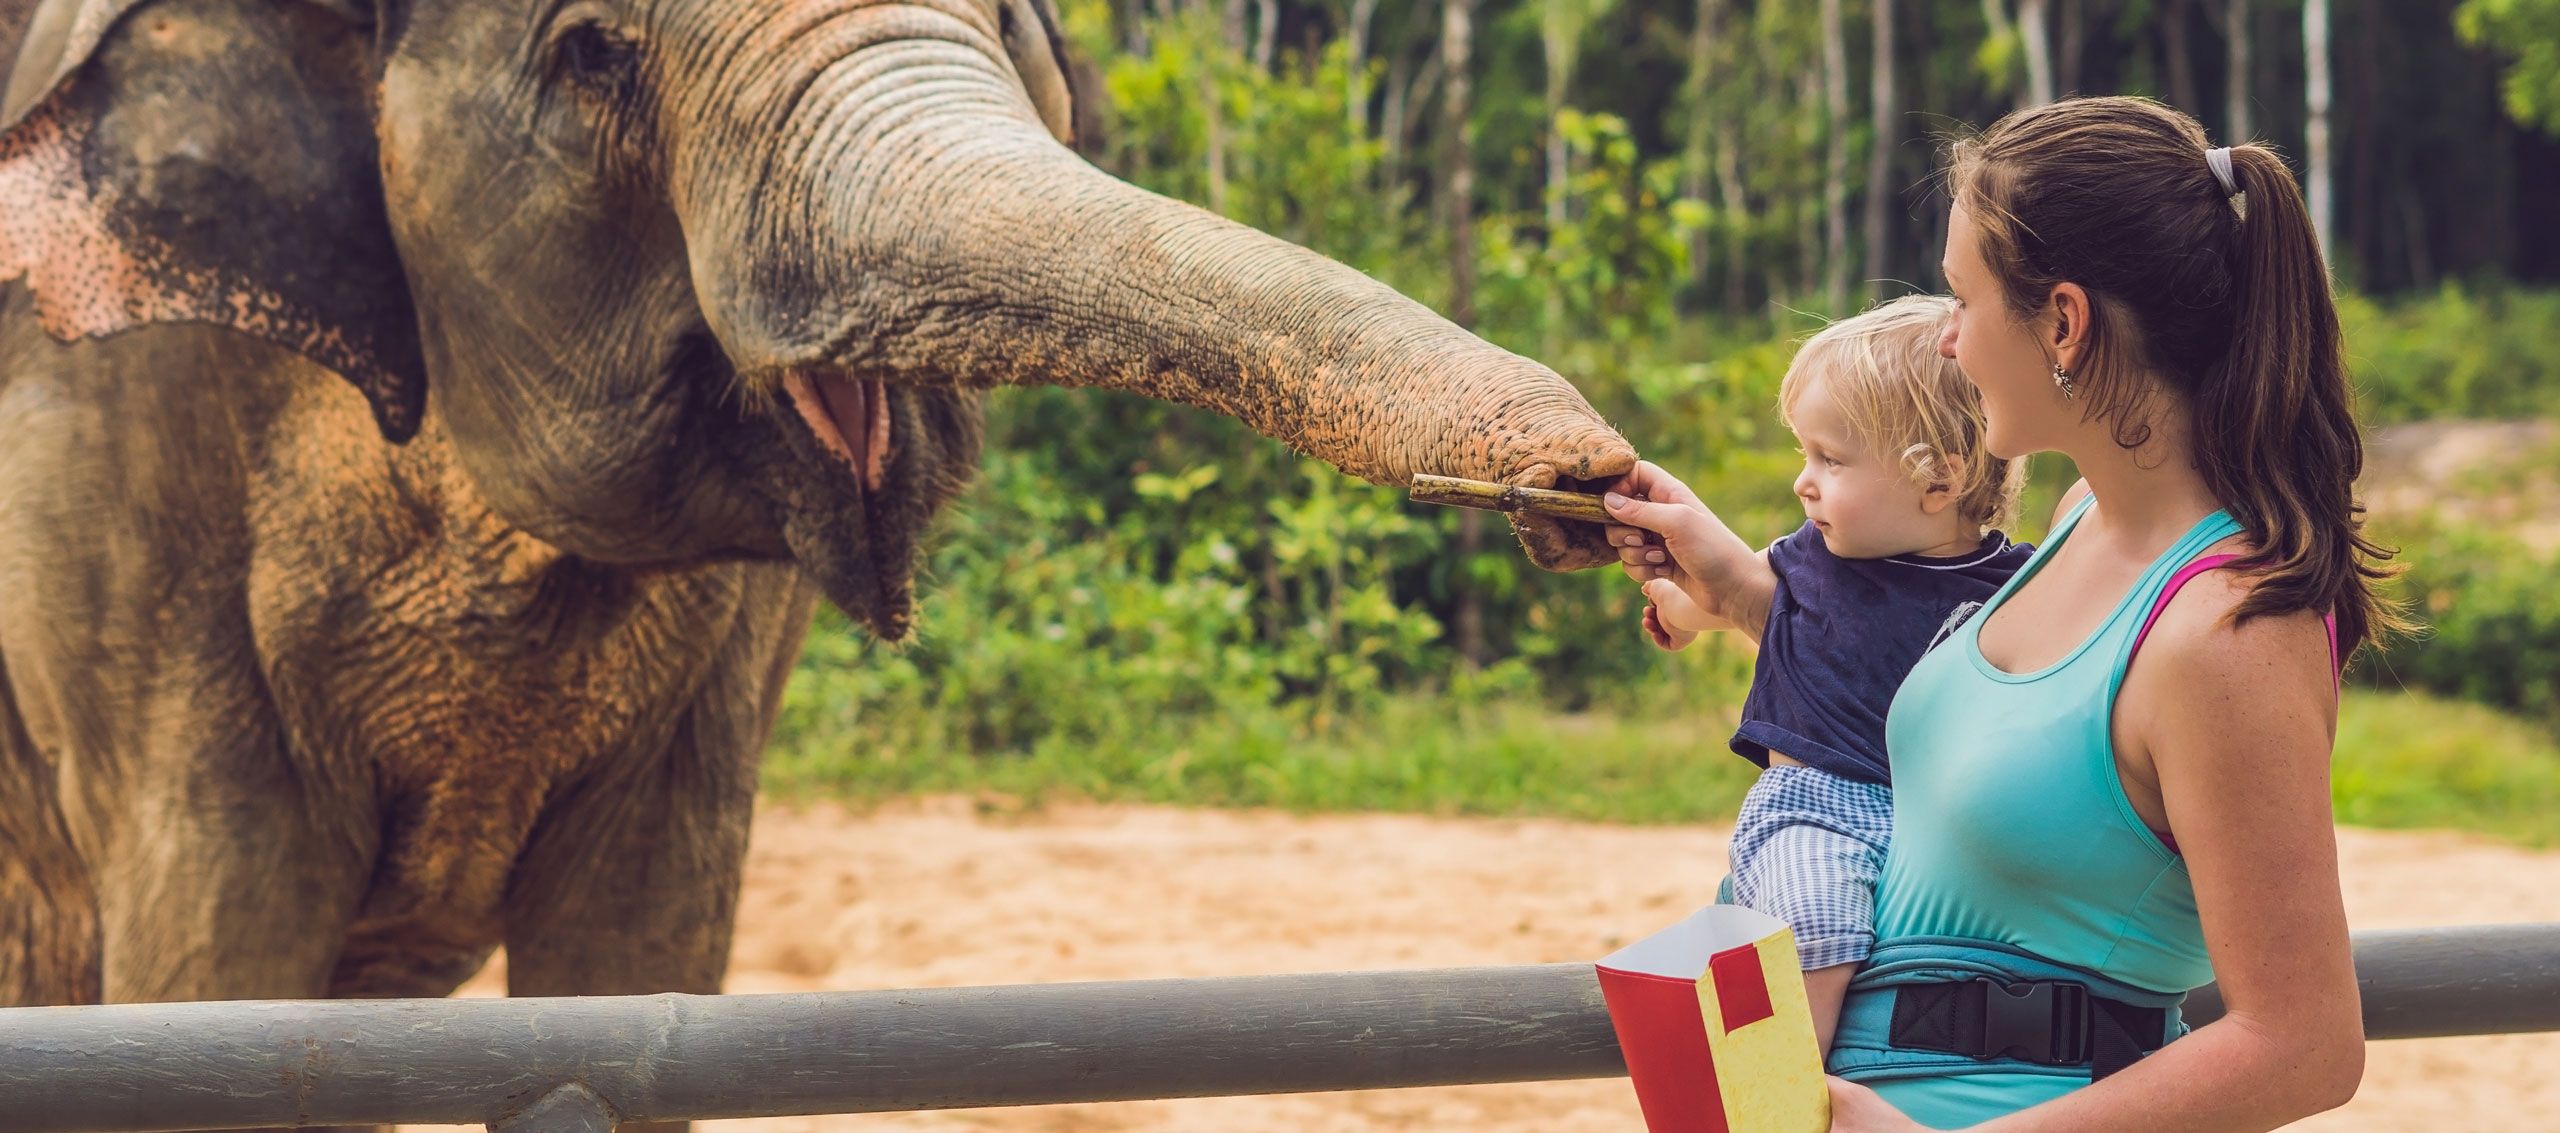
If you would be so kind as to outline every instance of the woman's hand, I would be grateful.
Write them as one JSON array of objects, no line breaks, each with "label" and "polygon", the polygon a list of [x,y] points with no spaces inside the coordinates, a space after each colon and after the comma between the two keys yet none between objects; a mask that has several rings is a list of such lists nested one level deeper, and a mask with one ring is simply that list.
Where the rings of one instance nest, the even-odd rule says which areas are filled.
[{"label": "woman's hand", "polygon": [[1648,461],[1610,486],[1604,501],[1616,522],[1604,529],[1609,545],[1618,549],[1625,571],[1638,582],[1669,581],[1703,617],[1697,628],[1736,628],[1758,641],[1775,589],[1775,577],[1764,558],[1735,535],[1687,486]]},{"label": "woman's hand", "polygon": [[1909,1133],[1928,1129],[1895,1108],[1872,1089],[1836,1076],[1826,1076],[1830,1090],[1832,1119],[1829,1133]]}]

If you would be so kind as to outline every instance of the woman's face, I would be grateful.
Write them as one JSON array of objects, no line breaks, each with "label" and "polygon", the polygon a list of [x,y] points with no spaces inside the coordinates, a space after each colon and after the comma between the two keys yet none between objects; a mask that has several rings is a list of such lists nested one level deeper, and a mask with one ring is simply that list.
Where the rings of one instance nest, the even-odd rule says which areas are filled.
[{"label": "woman's face", "polygon": [[2037,451],[2052,450],[2081,418],[2076,403],[2065,399],[2053,378],[2054,358],[2041,338],[2050,314],[2019,323],[2008,308],[2003,291],[1981,252],[1980,232],[1967,210],[1959,204],[1951,213],[1942,268],[1958,308],[1940,337],[1940,353],[1953,360],[1980,391],[1986,422],[1984,449],[2000,458],[2015,459]]}]

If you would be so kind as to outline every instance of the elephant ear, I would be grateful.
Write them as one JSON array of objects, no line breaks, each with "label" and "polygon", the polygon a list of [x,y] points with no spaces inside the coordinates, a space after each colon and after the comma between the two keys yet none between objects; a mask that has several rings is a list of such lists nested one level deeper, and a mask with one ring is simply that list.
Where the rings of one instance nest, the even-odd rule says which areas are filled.
[{"label": "elephant ear", "polygon": [[384,435],[397,443],[414,435],[423,417],[426,387],[415,312],[385,216],[370,100],[370,46],[346,4],[284,0],[45,0],[30,25],[0,109],[0,282],[24,278],[40,325],[65,342],[170,322],[222,325],[286,347],[349,379],[363,392]]}]

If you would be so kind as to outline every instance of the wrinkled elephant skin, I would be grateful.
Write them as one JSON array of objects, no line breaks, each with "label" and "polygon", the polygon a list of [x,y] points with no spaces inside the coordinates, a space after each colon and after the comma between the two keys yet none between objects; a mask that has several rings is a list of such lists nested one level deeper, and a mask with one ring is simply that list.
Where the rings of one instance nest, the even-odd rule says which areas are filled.
[{"label": "wrinkled elephant skin", "polygon": [[[1215,410],[1362,478],[1394,484],[1420,471],[1569,486],[1620,474],[1634,454],[1555,373],[1487,345],[1352,270],[1101,174],[1061,143],[1074,117],[1047,0],[42,0],[27,25],[0,119],[0,1002],[445,994],[503,943],[518,995],[717,989],[763,744],[814,604],[823,595],[888,639],[908,632],[918,535],[977,465],[982,391],[1009,382],[1119,388]],[[1594,528],[1523,527],[1531,558],[1559,570],[1605,562]]]}]

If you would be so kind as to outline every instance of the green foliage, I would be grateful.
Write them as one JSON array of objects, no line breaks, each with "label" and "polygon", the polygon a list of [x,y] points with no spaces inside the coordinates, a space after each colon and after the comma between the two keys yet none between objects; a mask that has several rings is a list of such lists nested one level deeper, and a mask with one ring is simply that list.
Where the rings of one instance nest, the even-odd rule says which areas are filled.
[{"label": "green foliage", "polygon": [[2555,328],[2560,328],[2560,292],[2469,288],[2450,283],[2435,292],[2388,305],[2352,293],[2340,297],[2349,367],[2359,389],[2359,417],[2369,424],[2387,424],[2435,417],[2518,418],[2560,413],[2560,350],[2555,350]]},{"label": "green foliage", "polygon": [[1442,814],[1541,815],[1618,822],[1690,822],[1732,815],[1755,770],[1723,749],[1720,739],[1734,724],[1730,708],[1639,716],[1559,716],[1533,702],[1470,701],[1407,694],[1388,699],[1353,725],[1317,728],[1290,713],[1262,710],[1170,720],[1147,733],[1143,744],[1087,744],[1047,738],[1020,752],[874,758],[838,746],[843,737],[803,733],[768,756],[767,783],[776,790],[869,801],[914,792],[991,792],[1036,802],[1054,797],[1225,806],[1273,806],[1301,810],[1385,810]]},{"label": "green foliage", "polygon": [[[1454,815],[1546,816],[1626,823],[1678,823],[1731,819],[1756,770],[1724,749],[1747,667],[1728,654],[1706,659],[1687,682],[1671,682],[1654,696],[1655,712],[1563,715],[1521,702],[1454,705],[1438,697],[1392,697],[1355,727],[1311,735],[1301,722],[1267,710],[1172,721],[1147,733],[1145,744],[1086,744],[1046,738],[1023,752],[997,755],[846,749],[842,733],[799,733],[768,757],[767,782],[776,791],[869,802],[917,792],[993,793],[1036,804],[1054,798],[1337,811],[1379,810]],[[2458,829],[2535,846],[2560,846],[2560,747],[2545,730],[2485,707],[2426,696],[2351,690],[2342,703],[2332,778],[2334,810],[2342,823],[2380,827]]]},{"label": "green foliage", "polygon": [[2425,696],[2351,690],[2342,702],[2332,775],[2334,811],[2339,822],[2363,826],[2456,829],[2541,847],[2560,845],[2560,747],[2547,729],[2484,706]]},{"label": "green foliage", "polygon": [[[1708,225],[1709,211],[1704,202],[1677,198],[1678,167],[1675,159],[1642,160],[1624,121],[1614,116],[1566,110],[1556,119],[1573,171],[1561,189],[1566,222],[1552,228],[1541,213],[1512,213],[1489,218],[1481,231],[1482,288],[1478,305],[1488,328],[1537,327],[1543,340],[1571,337],[1610,342],[1640,341],[1660,335],[1674,322],[1673,289],[1687,271],[1691,235]],[[1544,325],[1551,309],[1562,325]]]},{"label": "green foliage", "polygon": [[[1455,511],[1419,507],[1307,461],[1223,418],[1119,394],[1011,388],[991,395],[985,475],[931,539],[917,640],[902,649],[873,644],[831,612],[823,615],[789,689],[768,772],[774,785],[856,796],[955,789],[1161,801],[1681,821],[1727,813],[1750,775],[1721,745],[1748,681],[1750,654],[1726,642],[1667,658],[1640,641],[1638,593],[1614,569],[1560,577],[1529,568],[1496,519],[1469,553]],[[1659,111],[1548,108],[1541,87],[1541,8],[1494,3],[1480,19],[1478,334],[1555,366],[1648,456],[1689,480],[1747,540],[1764,543],[1802,521],[1788,488],[1799,461],[1774,409],[1779,376],[1819,317],[1795,314],[1818,277],[1826,128],[1803,83],[1822,52],[1813,4],[1734,3],[1693,109],[1742,160],[1730,195],[1719,174],[1683,183]],[[1141,24],[1146,51],[1121,51],[1113,5],[1070,0],[1066,33],[1103,63],[1105,164],[1120,175],[1316,249],[1431,303],[1446,298],[1448,242],[1418,197],[1431,174],[1376,131],[1389,57],[1411,64],[1430,11],[1403,0],[1379,8],[1373,56],[1356,64],[1339,36],[1255,67],[1204,9]],[[2398,300],[2343,297],[2348,348],[2368,422],[2560,413],[2560,293],[2469,285]],[[2447,701],[2358,691],[2348,698],[2337,766],[2340,814],[2355,822],[2464,824],[2550,842],[2555,759],[2549,737],[2512,718]],[[2435,629],[2366,668],[2369,675],[2560,719],[2547,674],[2560,671],[2560,607],[2535,591],[2554,566],[2474,529],[2410,531],[2408,591]],[[1685,58],[1686,34],[1633,5],[1593,5],[1577,44],[1630,45],[1623,64],[1582,68],[1576,89],[1664,92],[1636,71]],[[2018,58],[1979,59],[1980,11],[1966,4],[1931,12],[1938,43],[1915,80],[1923,92],[2007,88]],[[2017,536],[2038,539],[2072,469],[2058,458],[2038,459]],[[1771,314],[1703,317],[1680,306],[1732,283]],[[1552,125],[1570,158],[1551,223],[1542,139]],[[1472,608],[1483,632],[1474,661],[1459,652],[1461,611]]]},{"label": "green foliage", "polygon": [[1264,71],[1222,43],[1213,11],[1203,7],[1156,25],[1152,53],[1114,55],[1105,74],[1108,102],[1117,119],[1108,131],[1111,166],[1148,188],[1200,204],[1221,206],[1226,216],[1394,281],[1400,256],[1423,242],[1404,188],[1381,175],[1382,143],[1347,102],[1353,91],[1347,45],[1336,40],[1314,58],[1296,58],[1279,72]]},{"label": "green foliage", "polygon": [[2560,134],[2560,0],[2465,0],[2456,13],[2456,24],[2464,41],[2509,57],[2513,61],[2501,87],[2506,105],[2516,120]]},{"label": "green foliage", "polygon": [[2554,602],[2549,583],[2560,571],[2560,554],[2537,552],[2513,537],[2494,530],[2442,522],[2425,522],[2382,533],[2387,541],[2396,542],[2409,569],[2395,584],[2395,592],[2426,625],[2420,634],[2392,646],[2364,670],[2366,681],[2414,687],[2506,708],[2560,726],[2560,602]]}]

